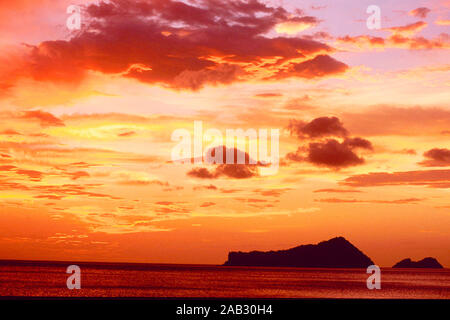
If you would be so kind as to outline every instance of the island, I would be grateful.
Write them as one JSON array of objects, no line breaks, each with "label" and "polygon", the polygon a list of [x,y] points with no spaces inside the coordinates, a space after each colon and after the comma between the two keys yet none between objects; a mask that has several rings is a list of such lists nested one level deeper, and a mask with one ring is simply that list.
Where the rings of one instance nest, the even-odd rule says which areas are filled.
[{"label": "island", "polygon": [[302,245],[289,249],[285,250],[262,252],[263,251],[241,252],[230,252],[224,266],[255,266],[278,267],[292,267],[315,268],[366,268],[374,263],[371,259],[362,252],[343,237],[337,237],[332,239],[315,244]]},{"label": "island", "polygon": [[394,268],[443,268],[443,267],[436,259],[431,257],[427,257],[419,261],[413,261],[409,258],[407,258],[397,263],[392,267]]}]

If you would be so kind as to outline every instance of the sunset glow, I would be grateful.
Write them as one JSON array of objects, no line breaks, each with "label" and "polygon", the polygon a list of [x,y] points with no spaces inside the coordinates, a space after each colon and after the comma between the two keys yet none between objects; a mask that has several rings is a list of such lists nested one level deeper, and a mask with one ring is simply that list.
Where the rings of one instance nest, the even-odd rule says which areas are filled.
[{"label": "sunset glow", "polygon": [[[122,1],[22,0],[0,2],[0,259],[15,259],[222,264],[231,250],[276,250],[343,236],[359,247],[380,266],[391,266],[403,258],[419,259],[434,256],[445,266],[450,267],[450,4],[449,0],[409,1],[314,1],[130,0]],[[263,174],[266,164],[237,164],[179,163],[172,161],[173,131],[186,128],[194,138],[194,121],[202,121],[203,133],[214,128],[225,135],[227,129],[265,129],[269,130],[279,129],[279,166],[275,174]],[[366,8],[374,3],[381,8],[381,29],[368,30]],[[80,5],[81,30],[69,30],[66,25],[68,5]],[[212,143],[203,139],[204,147]]]}]

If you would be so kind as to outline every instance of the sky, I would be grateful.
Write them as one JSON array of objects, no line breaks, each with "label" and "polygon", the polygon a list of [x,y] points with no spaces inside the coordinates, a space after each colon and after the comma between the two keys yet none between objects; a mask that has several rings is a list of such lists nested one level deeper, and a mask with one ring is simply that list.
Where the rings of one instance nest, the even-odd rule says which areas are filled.
[{"label": "sky", "polygon": [[[217,264],[225,262],[229,251],[278,250],[343,236],[381,266],[390,266],[407,257],[416,260],[430,256],[450,267],[450,1],[376,1],[322,0],[315,1],[131,0],[89,1],[20,0],[0,3],[0,259],[15,259]],[[202,123],[202,133],[214,131],[226,136],[227,130],[254,130],[258,134],[252,141],[227,139],[218,142],[194,137],[194,123]],[[245,164],[208,163],[203,160],[214,148],[245,154]],[[188,135],[192,146],[182,162],[173,161],[173,153],[180,141],[173,138],[180,129]],[[267,144],[273,156],[278,150],[279,160],[262,161],[261,152],[253,164],[251,145]],[[379,7],[379,28],[369,29],[367,9],[371,4]],[[68,29],[67,20],[80,18],[80,28]],[[194,140],[204,142],[199,156],[194,151]],[[77,5],[81,14],[66,13],[70,5]],[[279,132],[278,144],[270,138],[271,129]],[[269,134],[266,140],[260,136],[265,129]],[[268,174],[268,166],[277,169]]]}]

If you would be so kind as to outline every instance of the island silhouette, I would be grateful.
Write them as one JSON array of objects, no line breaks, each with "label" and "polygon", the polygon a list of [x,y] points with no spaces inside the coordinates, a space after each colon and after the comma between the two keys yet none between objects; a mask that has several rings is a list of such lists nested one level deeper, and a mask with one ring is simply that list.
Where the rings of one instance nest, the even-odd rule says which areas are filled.
[{"label": "island silhouette", "polygon": [[229,252],[228,259],[224,264],[226,266],[256,266],[279,267],[293,267],[316,268],[366,268],[374,263],[371,259],[362,252],[343,237],[336,237],[329,240],[314,244],[301,245],[290,249],[285,250],[262,252],[263,251],[241,252]]},{"label": "island silhouette", "polygon": [[443,267],[435,258],[429,257],[427,257],[419,261],[413,261],[409,258],[404,259],[394,265],[393,268],[443,268]]}]

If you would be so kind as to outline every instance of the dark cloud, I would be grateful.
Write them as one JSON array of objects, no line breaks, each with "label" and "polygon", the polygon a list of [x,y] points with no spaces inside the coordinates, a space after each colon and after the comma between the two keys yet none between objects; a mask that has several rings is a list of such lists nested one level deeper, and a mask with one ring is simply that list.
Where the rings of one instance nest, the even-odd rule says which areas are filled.
[{"label": "dark cloud", "polygon": [[336,168],[340,168],[358,165],[362,164],[365,162],[363,158],[358,156],[354,151],[354,147],[345,143],[345,141],[341,143],[334,139],[330,139],[325,142],[315,143],[309,143],[309,150],[307,158],[307,161],[311,163],[319,166],[323,166]]},{"label": "dark cloud", "polygon": [[219,165],[216,169],[215,174],[219,176],[223,175],[231,178],[240,179],[244,179],[253,177],[258,176],[258,173],[257,166],[253,165],[226,164],[221,164],[223,165]]},{"label": "dark cloud", "polygon": [[216,164],[216,158],[219,158],[217,164],[247,164],[245,165],[254,164],[259,164],[256,160],[251,158],[249,154],[236,148],[228,148],[225,146],[220,146],[211,148],[206,151],[206,157],[205,162],[209,164]]},{"label": "dark cloud", "polygon": [[370,141],[367,140],[359,137],[354,137],[356,138],[346,138],[343,143],[343,145],[344,145],[351,149],[358,148],[370,150],[373,150],[373,147]]},{"label": "dark cloud", "polygon": [[[365,160],[356,154],[355,150],[359,149],[374,150],[370,141],[359,137],[347,137],[349,133],[340,120],[336,117],[319,117],[307,123],[303,121],[291,120],[288,126],[290,133],[301,139],[306,139],[319,140],[318,142],[312,142],[305,146],[299,146],[295,152],[291,152],[286,155],[286,159],[295,162],[302,162],[306,161],[318,166],[324,166],[336,169],[363,164]],[[341,143],[335,139],[320,140],[321,138],[331,136],[343,138]]]},{"label": "dark cloud", "polygon": [[258,176],[257,166],[253,165],[237,164],[220,164],[215,169],[209,170],[205,168],[194,168],[186,174],[194,178],[207,179],[214,179],[219,178],[223,176],[230,178],[237,179],[244,179],[253,177]]},{"label": "dark cloud", "polygon": [[208,169],[204,168],[194,168],[188,172],[187,175],[195,178],[206,179],[212,179],[217,177],[217,176],[214,172],[210,172]]},{"label": "dark cloud", "polygon": [[[171,88],[197,90],[206,85],[226,84],[258,77],[255,66],[263,66],[268,70],[274,70],[277,78],[297,77],[308,78],[322,77],[346,71],[347,66],[327,55],[335,50],[325,44],[311,39],[297,37],[265,36],[277,25],[284,22],[293,22],[315,24],[319,21],[314,17],[304,15],[299,11],[292,13],[281,7],[269,6],[258,0],[245,1],[201,0],[193,2],[150,0],[146,1],[128,0],[110,0],[86,5],[84,9],[84,24],[82,29],[69,40],[46,41],[34,46],[28,45],[29,55],[28,67],[7,76],[14,82],[20,77],[28,77],[38,81],[49,81],[57,83],[77,83],[83,80],[91,70],[108,74],[116,74],[137,79],[143,82],[164,85]],[[301,63],[291,62],[287,71],[283,66],[290,61],[304,59]],[[1,84],[6,87],[12,86],[7,79]],[[267,62],[275,57],[277,61]]]},{"label": "dark cloud", "polygon": [[[205,163],[209,164],[216,165],[213,169],[209,170],[202,167],[198,168],[194,168],[187,173],[188,176],[204,179],[215,179],[223,176],[236,179],[243,179],[258,176],[258,166],[264,165],[250,158],[248,153],[242,151],[236,148],[228,148],[224,146],[220,146],[207,150]],[[215,163],[215,157],[219,157],[219,163]],[[233,161],[227,161],[227,157],[231,160]]]},{"label": "dark cloud", "polygon": [[294,152],[290,152],[287,154],[286,155],[286,159],[295,162],[302,162],[307,160],[307,157],[305,156],[305,152],[308,152],[308,149],[303,147],[298,147],[298,149]]},{"label": "dark cloud", "polygon": [[294,135],[300,138],[313,138],[331,136],[335,136],[342,137],[347,135],[348,133],[347,129],[345,129],[341,121],[336,117],[321,117],[313,120],[308,123],[301,121],[295,120],[291,120],[288,126],[288,130]]},{"label": "dark cloud", "polygon": [[440,148],[434,148],[424,153],[424,155],[427,159],[419,163],[420,165],[429,167],[442,166],[450,166],[450,149]]}]

